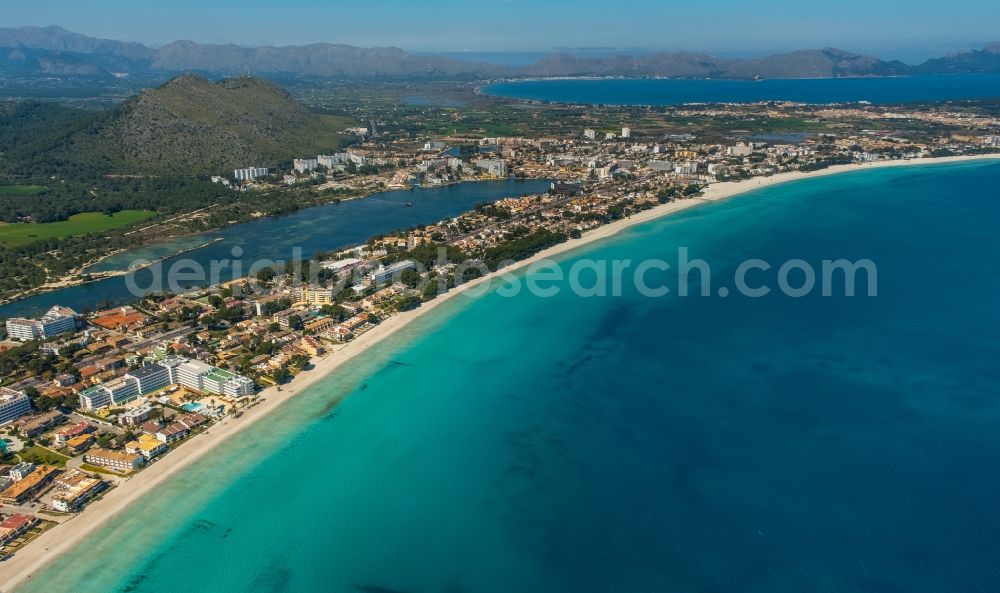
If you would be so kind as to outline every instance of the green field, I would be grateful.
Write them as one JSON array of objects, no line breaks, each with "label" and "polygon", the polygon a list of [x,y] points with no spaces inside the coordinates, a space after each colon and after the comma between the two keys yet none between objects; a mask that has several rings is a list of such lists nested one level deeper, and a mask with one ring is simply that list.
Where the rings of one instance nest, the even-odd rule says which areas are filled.
[{"label": "green field", "polygon": [[17,453],[22,461],[40,464],[51,465],[59,467],[64,467],[66,463],[70,458],[36,444]]},{"label": "green field", "polygon": [[151,218],[156,212],[140,210],[123,210],[111,216],[95,212],[77,214],[64,221],[45,223],[0,223],[0,247],[15,247],[46,239],[83,235],[89,233],[102,232],[125,226]]},{"label": "green field", "polygon": [[40,194],[46,189],[44,186],[34,185],[25,185],[13,184],[11,185],[0,185],[0,196],[32,196]]}]

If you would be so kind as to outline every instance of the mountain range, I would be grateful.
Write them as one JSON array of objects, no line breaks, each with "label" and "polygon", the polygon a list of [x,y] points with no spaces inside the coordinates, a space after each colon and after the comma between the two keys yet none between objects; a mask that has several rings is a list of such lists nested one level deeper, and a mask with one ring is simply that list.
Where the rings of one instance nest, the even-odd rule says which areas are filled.
[{"label": "mountain range", "polygon": [[725,59],[702,53],[652,53],[634,56],[623,54],[595,58],[567,52],[553,53],[533,64],[515,67],[482,62],[469,62],[441,56],[413,54],[398,48],[363,48],[328,43],[275,47],[271,46],[249,47],[227,44],[204,44],[178,40],[157,49],[138,43],[93,38],[55,26],[43,27],[0,28],[0,77],[88,77],[92,78],[159,77],[164,79],[183,71],[195,71],[216,75],[244,74],[287,75],[326,78],[364,77],[427,78],[462,78],[544,76],[616,76],[741,79],[776,78],[861,77],[927,74],[1000,73],[1000,43],[989,44],[983,48],[932,59],[915,66],[831,48],[795,51],[754,59]]}]

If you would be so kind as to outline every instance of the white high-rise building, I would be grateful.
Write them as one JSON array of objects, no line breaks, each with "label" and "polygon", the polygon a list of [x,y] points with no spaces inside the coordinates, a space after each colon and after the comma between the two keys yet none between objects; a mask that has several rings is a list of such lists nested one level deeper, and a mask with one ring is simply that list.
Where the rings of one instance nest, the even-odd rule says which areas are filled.
[{"label": "white high-rise building", "polygon": [[383,265],[369,274],[369,278],[374,284],[379,285],[386,283],[388,281],[395,281],[402,272],[406,270],[413,270],[416,266],[415,262],[407,259],[402,261],[393,263],[388,266]]},{"label": "white high-rise building", "polygon": [[31,405],[29,397],[23,392],[4,387],[0,387],[0,426],[4,425],[17,419],[27,413],[31,410]]},{"label": "white high-rise building", "polygon": [[96,385],[84,390],[79,393],[79,400],[81,409],[88,411],[96,410],[110,406],[112,402],[110,393],[104,389],[102,385]]},{"label": "white high-rise building", "polygon": [[752,154],[753,150],[752,146],[742,142],[740,142],[735,145],[730,147],[727,147],[726,151],[727,155],[732,156],[748,156]]},{"label": "white high-rise building", "polygon": [[28,341],[48,338],[63,333],[75,331],[77,313],[68,307],[55,306],[39,319],[12,318],[6,321],[6,329],[9,338],[22,341]]},{"label": "white high-rise building", "polygon": [[679,174],[693,174],[698,173],[699,163],[695,161],[687,161],[687,162],[675,164],[674,167],[674,173]]},{"label": "white high-rise building", "polygon": [[476,168],[486,172],[488,174],[495,177],[507,177],[507,167],[505,161],[498,159],[481,159],[475,161],[473,163]]},{"label": "white high-rise building", "polygon": [[317,163],[329,169],[332,169],[346,161],[347,157],[346,153],[337,153],[333,155],[317,155]]},{"label": "white high-rise building", "polygon": [[177,366],[177,383],[184,386],[201,391],[237,398],[253,394],[253,381],[248,378],[220,369],[199,361],[191,360]]},{"label": "white high-rise building", "polygon": [[296,172],[301,173],[306,173],[315,169],[319,164],[318,159],[293,159],[293,167]]},{"label": "white high-rise building", "polygon": [[585,138],[591,140],[595,140],[596,138],[597,132],[593,129],[588,129],[585,129],[583,134]]},{"label": "white high-rise building", "polygon": [[249,181],[268,175],[269,169],[267,168],[247,167],[249,168],[238,169],[234,170],[234,178],[240,181]]},{"label": "white high-rise building", "polygon": [[626,139],[631,137],[631,129],[628,127],[623,127],[621,133],[621,137]]},{"label": "white high-rise building", "polygon": [[251,379],[210,365],[196,360],[189,360],[179,357],[169,357],[157,363],[143,366],[115,380],[88,388],[79,394],[80,405],[83,410],[90,411],[125,403],[170,384],[177,384],[200,391],[237,398],[253,394],[255,385]]},{"label": "white high-rise building", "polygon": [[167,368],[158,364],[148,364],[133,370],[130,370],[126,376],[137,381],[140,394],[146,394],[166,386],[170,384],[170,374]]}]

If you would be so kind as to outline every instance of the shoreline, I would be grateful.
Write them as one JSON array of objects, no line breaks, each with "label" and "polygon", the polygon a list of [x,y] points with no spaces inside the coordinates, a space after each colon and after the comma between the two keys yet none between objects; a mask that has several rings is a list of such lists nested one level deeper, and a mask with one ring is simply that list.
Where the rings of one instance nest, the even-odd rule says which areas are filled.
[{"label": "shoreline", "polygon": [[[263,220],[280,218],[286,214],[264,216],[205,231],[183,233],[147,244],[113,251],[81,267],[80,271],[58,280],[59,286],[51,284],[36,287],[19,294],[0,299],[0,307],[11,305],[30,298],[68,288],[77,287],[127,275],[131,273],[181,255],[202,249],[226,238],[217,237],[197,246],[179,249],[171,252],[134,269],[93,272],[86,272],[86,270],[115,255],[191,237],[213,233],[220,233],[237,226]],[[356,195],[337,198],[301,208],[295,212],[364,199],[384,193],[397,192],[409,192],[415,190],[433,190],[468,183],[478,183],[514,180],[514,178],[504,179],[490,179],[470,178],[444,184],[431,186],[405,186],[398,188],[372,189]],[[88,274],[93,277],[83,281],[67,278],[82,274]],[[547,177],[528,177],[516,180],[521,181],[542,180],[553,181]],[[134,304],[137,300],[122,304]]]},{"label": "shoreline", "polygon": [[47,531],[0,566],[5,574],[1,589],[16,590],[60,555],[69,551],[173,475],[202,458],[227,439],[262,419],[291,398],[301,393],[384,340],[390,338],[412,322],[457,297],[505,274],[521,270],[538,261],[565,254],[615,235],[629,228],[709,202],[714,202],[782,183],[849,172],[900,166],[921,166],[1000,159],[1000,154],[992,154],[886,161],[840,165],[812,172],[791,172],[733,182],[722,182],[709,185],[702,196],[669,202],[589,231],[581,237],[555,245],[517,263],[462,285],[411,311],[398,314],[384,321],[356,339],[313,361],[313,368],[298,375],[280,391],[274,386],[260,392],[260,403],[245,409],[242,418],[227,417],[204,432],[184,442],[149,468],[125,480],[99,500],[92,503],[82,512]]},{"label": "shoreline", "polygon": [[130,267],[125,270],[111,270],[92,272],[85,272],[87,267],[91,267],[115,255],[129,251],[123,249],[109,254],[86,266],[79,275],[86,275],[90,277],[84,280],[70,280],[60,281],[59,285],[48,285],[39,287],[28,292],[5,300],[0,300],[0,306],[12,304],[24,299],[59,290],[81,286],[109,279],[123,276],[144,269],[171,258],[206,247],[216,242],[224,240],[224,237],[218,237],[199,245],[176,251],[134,267]]},{"label": "shoreline", "polygon": [[[534,99],[487,92],[485,88],[503,84],[515,84],[525,82],[571,81],[655,80],[684,81],[707,81],[755,83],[767,81],[797,81],[859,79],[869,80],[876,79],[892,79],[926,77],[971,76],[979,75],[974,73],[943,73],[939,74],[907,74],[839,77],[835,76],[758,78],[722,78],[649,75],[645,76],[633,75],[572,75],[550,76],[540,75],[512,77],[487,78],[476,82],[473,91],[475,95],[499,100],[556,105],[594,105],[620,107],[641,107],[649,104],[572,102],[557,100]],[[748,105],[769,101],[763,99],[758,101],[724,101],[690,102],[660,106],[675,106],[705,104],[737,104]],[[831,104],[845,104],[857,103],[861,101],[832,101]]]}]

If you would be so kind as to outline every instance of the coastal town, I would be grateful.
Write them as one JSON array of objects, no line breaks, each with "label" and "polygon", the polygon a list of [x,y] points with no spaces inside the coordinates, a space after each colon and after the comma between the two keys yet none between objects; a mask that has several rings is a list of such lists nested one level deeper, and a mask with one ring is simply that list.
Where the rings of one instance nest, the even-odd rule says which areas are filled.
[{"label": "coastal town", "polygon": [[7,2],[0,25],[0,593],[440,593],[991,593],[999,589],[1000,419],[1000,278],[988,272],[1000,257],[1000,2],[984,3],[623,2],[335,3],[288,6],[265,2]]},{"label": "coastal town", "polygon": [[[157,472],[157,463],[222,420],[237,421],[264,398],[388,320],[503,267],[600,227],[670,203],[695,202],[714,184],[823,170],[830,166],[994,153],[1000,150],[1000,121],[988,116],[942,109],[909,112],[862,106],[807,108],[811,117],[840,121],[861,119],[921,123],[919,135],[866,130],[777,139],[734,137],[709,143],[692,134],[659,134],[622,120],[613,127],[585,127],[566,137],[397,136],[365,126],[344,131],[358,141],[342,152],[329,155],[296,155],[287,169],[259,162],[211,178],[230,192],[258,192],[306,186],[321,194],[358,196],[389,189],[440,186],[467,181],[521,178],[549,180],[549,192],[500,199],[449,219],[370,238],[366,243],[316,254],[315,258],[257,270],[248,276],[194,288],[178,294],[157,293],[87,312],[56,305],[39,316],[6,319],[6,339],[0,343],[0,423],[3,433],[0,473],[0,542],[5,557],[14,554],[47,529],[64,522],[139,473]],[[800,106],[759,105],[771,118],[792,117]],[[747,111],[744,107],[698,109],[702,116],[720,118]]]}]

